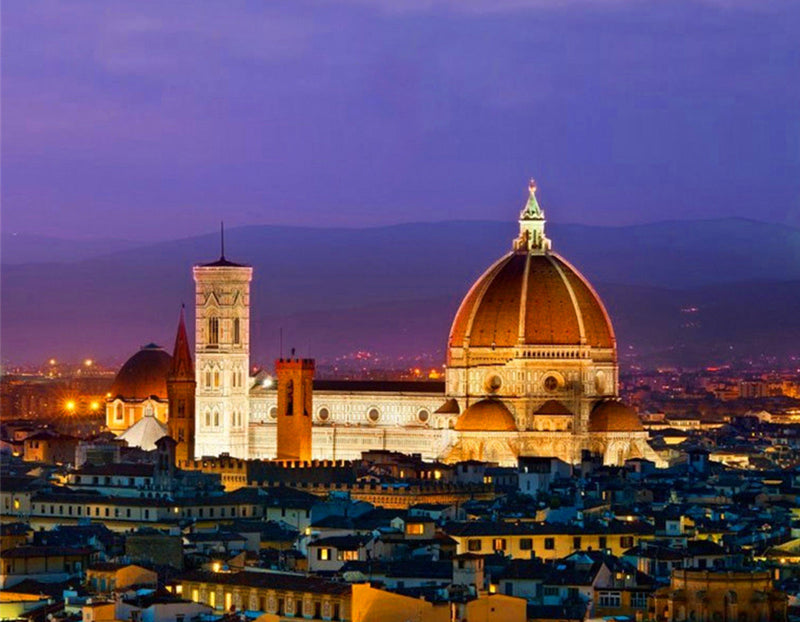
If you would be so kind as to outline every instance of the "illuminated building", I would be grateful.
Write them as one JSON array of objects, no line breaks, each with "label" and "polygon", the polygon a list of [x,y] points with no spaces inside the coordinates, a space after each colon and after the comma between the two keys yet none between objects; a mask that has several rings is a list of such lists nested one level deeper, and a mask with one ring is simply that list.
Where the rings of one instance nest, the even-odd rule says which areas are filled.
[{"label": "illuminated building", "polygon": [[[634,410],[619,401],[617,345],[610,319],[597,293],[575,268],[553,251],[545,230],[545,217],[536,197],[536,185],[531,181],[528,199],[519,217],[520,231],[509,252],[488,268],[467,293],[455,317],[449,335],[445,383],[338,381],[313,381],[312,424],[312,459],[357,459],[364,450],[376,449],[421,454],[423,458],[450,461],[477,459],[513,466],[519,456],[553,456],[571,464],[579,461],[583,450],[602,455],[606,464],[621,464],[628,458],[645,457],[659,461],[647,444],[648,435]],[[216,262],[194,266],[196,329],[195,457],[226,454],[240,458],[276,458],[277,450],[278,391],[249,377],[249,332],[251,267],[226,260],[224,252]]]}]

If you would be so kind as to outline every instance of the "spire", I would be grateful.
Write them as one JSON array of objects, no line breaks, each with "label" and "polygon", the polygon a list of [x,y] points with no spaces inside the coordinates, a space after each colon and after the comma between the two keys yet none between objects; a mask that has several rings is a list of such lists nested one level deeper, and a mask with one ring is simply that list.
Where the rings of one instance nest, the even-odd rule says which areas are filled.
[{"label": "spire", "polygon": [[171,368],[168,377],[171,379],[179,379],[194,380],[194,368],[185,325],[184,309],[184,305],[181,305],[181,309],[179,323],[176,336]]},{"label": "spire", "polygon": [[527,202],[521,214],[521,218],[544,218],[544,214],[537,201],[535,193],[536,193],[537,187],[535,180],[531,178],[528,185],[529,197]]},{"label": "spire", "polygon": [[544,234],[545,222],[545,216],[536,198],[537,183],[531,178],[528,187],[529,197],[520,215],[519,221],[520,225],[520,233],[513,246],[515,251],[526,251],[532,253],[543,253],[550,250],[551,246],[550,240]]}]

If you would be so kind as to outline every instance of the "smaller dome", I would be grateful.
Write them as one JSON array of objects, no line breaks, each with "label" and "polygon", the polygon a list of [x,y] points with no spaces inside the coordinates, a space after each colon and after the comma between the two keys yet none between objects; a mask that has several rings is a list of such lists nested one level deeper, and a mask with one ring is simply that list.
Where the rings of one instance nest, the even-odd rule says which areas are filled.
[{"label": "smaller dome", "polygon": [[167,377],[170,371],[172,357],[159,346],[151,343],[143,347],[125,362],[117,374],[110,391],[113,398],[120,397],[124,399],[144,399],[154,396],[167,400]]},{"label": "smaller dome", "polygon": [[534,412],[535,415],[560,416],[573,416],[573,413],[559,401],[551,399],[547,401]]},{"label": "smaller dome", "polygon": [[641,431],[644,429],[638,415],[634,409],[616,400],[606,400],[597,403],[590,414],[588,428],[590,432],[628,432]]},{"label": "smaller dome", "polygon": [[512,414],[500,400],[494,399],[483,399],[469,406],[457,420],[455,426],[455,430],[460,431],[517,431],[515,420]]}]

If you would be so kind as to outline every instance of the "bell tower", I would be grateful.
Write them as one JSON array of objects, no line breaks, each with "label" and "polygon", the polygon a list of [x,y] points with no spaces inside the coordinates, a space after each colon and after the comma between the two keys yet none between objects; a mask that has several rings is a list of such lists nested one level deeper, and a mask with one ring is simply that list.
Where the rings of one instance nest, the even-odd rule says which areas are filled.
[{"label": "bell tower", "polygon": [[168,413],[168,428],[169,436],[177,443],[175,447],[175,463],[178,467],[184,462],[194,458],[195,425],[195,397],[196,385],[195,372],[185,325],[184,310],[182,305],[170,370],[167,379]]},{"label": "bell tower", "polygon": [[224,253],[224,240],[223,236],[221,256],[216,262],[194,266],[195,298],[196,405],[195,410],[195,456],[228,454],[240,458],[248,458],[249,396],[250,310],[250,283],[252,279],[252,267],[227,260]]},{"label": "bell tower", "polygon": [[277,460],[293,460],[310,461],[312,454],[312,420],[313,380],[315,368],[315,359],[280,359],[276,361],[277,391]]}]

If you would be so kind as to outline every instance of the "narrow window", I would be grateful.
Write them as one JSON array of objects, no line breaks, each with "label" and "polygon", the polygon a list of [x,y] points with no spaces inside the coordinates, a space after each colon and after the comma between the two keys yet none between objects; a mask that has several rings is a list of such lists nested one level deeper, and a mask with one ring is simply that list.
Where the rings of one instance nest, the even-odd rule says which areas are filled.
[{"label": "narrow window", "polygon": [[210,317],[208,320],[208,345],[217,345],[219,342],[219,318],[215,317]]},{"label": "narrow window", "polygon": [[240,322],[239,318],[235,318],[233,322],[233,343],[239,346],[240,342]]}]

